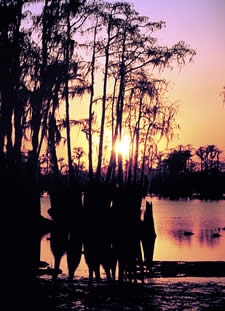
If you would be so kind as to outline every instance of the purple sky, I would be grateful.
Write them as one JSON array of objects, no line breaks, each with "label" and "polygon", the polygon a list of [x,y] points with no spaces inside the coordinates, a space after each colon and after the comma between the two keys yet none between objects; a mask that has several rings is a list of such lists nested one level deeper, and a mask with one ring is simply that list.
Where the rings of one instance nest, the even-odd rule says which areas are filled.
[{"label": "purple sky", "polygon": [[[179,139],[177,138],[171,143],[169,147],[174,147],[180,144],[186,145],[191,144],[197,147],[210,144],[214,144],[220,148],[225,150],[225,106],[222,98],[221,93],[225,84],[225,0],[133,0],[134,8],[142,15],[149,16],[151,21],[165,21],[167,26],[163,29],[155,34],[160,45],[166,45],[171,46],[180,40],[184,41],[196,50],[197,54],[192,63],[188,64],[180,71],[174,65],[174,70],[165,72],[162,76],[171,81],[171,85],[169,93],[169,99],[173,102],[178,101],[180,106],[180,110],[178,118],[181,128],[179,135]],[[223,155],[225,159],[225,151]]]},{"label": "purple sky", "polygon": [[173,84],[169,93],[172,101],[179,100],[180,108],[179,120],[181,127],[180,138],[174,141],[170,146],[175,146],[179,144],[192,144],[197,147],[201,145],[214,144],[221,148],[225,147],[225,108],[220,94],[225,84],[225,0],[156,0],[152,1],[140,0],[133,0],[134,7],[142,15],[148,16],[153,21],[164,20],[168,26],[156,34],[159,39],[159,44],[171,46],[178,41],[183,40],[196,50],[197,54],[192,63],[187,65],[180,71],[175,68],[172,72],[166,72],[165,75]]}]

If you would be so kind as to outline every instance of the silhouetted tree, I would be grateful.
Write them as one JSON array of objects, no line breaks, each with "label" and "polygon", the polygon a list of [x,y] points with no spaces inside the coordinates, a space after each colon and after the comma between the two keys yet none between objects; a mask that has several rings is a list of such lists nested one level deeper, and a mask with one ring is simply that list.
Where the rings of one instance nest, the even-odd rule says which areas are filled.
[{"label": "silhouetted tree", "polygon": [[89,147],[89,152],[88,156],[89,164],[89,179],[91,183],[93,180],[93,172],[92,153],[92,127],[93,113],[92,109],[94,96],[94,89],[95,77],[95,73],[96,53],[96,47],[97,43],[96,40],[98,24],[98,16],[96,16],[96,23],[94,29],[93,49],[92,53],[91,68],[91,90],[89,108],[89,129],[88,133]]},{"label": "silhouetted tree", "polygon": [[[132,9],[132,6],[126,3],[126,8],[123,19],[120,18],[120,23],[118,28],[120,31],[120,35],[118,39],[121,41],[120,47],[116,52],[114,56],[115,61],[111,64],[118,69],[118,73],[119,81],[117,99],[115,125],[113,144],[116,144],[117,138],[120,142],[122,135],[122,130],[124,107],[124,98],[129,84],[130,76],[144,68],[148,67],[149,70],[156,67],[162,69],[170,65],[172,61],[177,61],[179,65],[183,64],[185,61],[185,57],[190,57],[190,60],[194,55],[196,53],[183,43],[185,42],[179,42],[171,48],[156,46],[156,40],[152,38],[152,33],[157,30],[162,28],[164,24],[163,22],[155,23],[149,22],[148,18],[140,16],[136,11]],[[107,177],[111,175],[114,166],[115,169],[115,147],[112,145],[112,152]],[[122,180],[122,157],[120,153],[118,161],[119,179]],[[136,137],[136,144],[138,141],[138,134]],[[116,62],[117,56],[118,58],[118,62]],[[141,102],[138,103],[142,106]]]},{"label": "silhouetted tree", "polygon": [[75,147],[73,150],[74,156],[74,160],[78,161],[77,162],[77,164],[76,164],[79,172],[80,168],[81,170],[83,166],[83,163],[81,163],[81,159],[85,154],[85,153],[82,147]]},{"label": "silhouetted tree", "polygon": [[[47,173],[49,167],[54,176],[53,183],[49,188],[54,222],[51,243],[58,267],[67,242],[69,246],[68,264],[71,278],[80,259],[82,243],[79,234],[82,222],[74,229],[74,219],[80,220],[80,214],[74,211],[74,204],[81,210],[81,190],[77,184],[70,183],[74,176],[71,149],[71,127],[79,124],[89,141],[89,181],[93,179],[92,139],[96,117],[93,107],[94,102],[101,102],[102,106],[99,135],[98,160],[95,181],[99,182],[103,174],[104,156],[104,139],[105,135],[107,106],[111,106],[111,117],[112,149],[105,182],[113,185],[89,185],[85,194],[85,206],[88,210],[87,215],[87,231],[92,228],[91,235],[86,231],[85,240],[90,255],[89,268],[93,271],[93,259],[97,258],[96,269],[97,274],[101,262],[105,265],[108,278],[110,267],[109,259],[113,246],[121,265],[120,276],[125,270],[130,271],[136,266],[136,259],[140,257],[140,238],[139,234],[141,193],[134,184],[139,182],[137,176],[141,168],[141,184],[143,184],[145,167],[151,167],[154,155],[154,139],[158,133],[160,137],[172,134],[176,125],[175,118],[176,111],[173,105],[168,105],[161,100],[161,86],[163,82],[146,73],[155,69],[162,70],[174,62],[182,66],[187,58],[192,58],[196,53],[183,42],[179,42],[171,48],[159,46],[152,34],[164,26],[163,22],[151,22],[134,10],[132,5],[126,2],[113,2],[70,0],[41,0],[41,13],[35,14],[23,11],[25,2],[29,6],[30,1],[0,0],[0,53],[1,63],[0,84],[0,157],[2,178],[10,171],[1,192],[4,204],[8,204],[5,192],[10,189],[17,199],[18,208],[15,207],[11,196],[9,200],[9,208],[15,215],[13,222],[17,231],[22,226],[21,233],[14,237],[17,253],[19,249],[19,239],[26,235],[32,250],[29,255],[25,241],[21,247],[24,254],[18,262],[28,275],[28,270],[25,265],[27,255],[34,271],[38,268],[40,256],[40,175],[39,159],[47,158]],[[83,94],[86,90],[90,90],[89,119],[71,120],[70,109],[72,99]],[[64,185],[64,179],[60,177],[57,147],[62,140],[62,128],[66,128],[69,185]],[[121,142],[122,134],[128,129],[131,135],[131,153],[127,164],[128,178],[124,172],[123,156],[119,151],[116,157],[116,143]],[[79,52],[85,44],[78,44],[86,30],[92,37],[90,63],[82,58]],[[95,84],[95,77],[102,70],[103,74],[103,88],[101,96],[96,99]],[[77,147],[74,151],[78,169],[82,167],[81,159],[84,154],[82,147]],[[219,153],[212,147],[207,150],[212,168],[216,157],[219,161]],[[114,231],[109,225],[113,213],[114,224],[119,218],[118,230]],[[65,107],[65,119],[57,114],[60,104]],[[26,161],[22,154],[25,144],[30,158]],[[27,18],[31,26],[22,26],[23,18]],[[143,158],[140,166],[140,146],[143,146]],[[73,246],[78,236],[77,245],[77,259]],[[113,82],[113,88],[109,94],[109,82]],[[114,187],[116,174],[119,188]],[[102,214],[106,222],[101,223]],[[95,245],[100,253],[96,255]]]},{"label": "silhouetted tree", "polygon": [[[20,129],[21,119],[21,115],[23,111],[23,107],[24,103],[21,99],[21,87],[20,79],[21,75],[20,58],[24,39],[20,29],[23,16],[22,13],[22,8],[24,1],[20,0],[21,1],[0,1],[0,40],[1,48],[0,53],[1,63],[0,86],[1,99],[0,116],[0,159],[2,165],[4,158],[4,153],[5,137],[6,139],[6,160],[9,167],[16,164],[19,164],[21,156],[20,149],[21,127]],[[15,127],[16,142],[12,137],[13,133],[13,122]]]},{"label": "silhouetted tree", "polygon": [[214,170],[219,170],[219,156],[221,152],[215,145],[207,145],[209,146],[202,147],[202,146],[197,149],[196,154],[200,159],[201,161],[201,171],[203,172],[212,174]]},{"label": "silhouetted tree", "polygon": [[164,160],[166,169],[169,175],[175,175],[186,174],[186,173],[189,169],[189,161],[192,156],[192,154],[190,150],[185,148],[185,146],[183,149],[183,146],[179,146],[177,151],[177,149],[176,149],[168,155],[168,158]]},{"label": "silhouetted tree", "polygon": [[107,34],[105,47],[104,50],[105,57],[104,76],[103,94],[102,99],[102,109],[101,126],[99,146],[98,161],[96,176],[96,180],[100,182],[101,172],[102,157],[103,149],[104,130],[105,122],[105,114],[106,104],[107,88],[108,76],[109,64],[110,50],[113,44],[113,43],[117,42],[118,38],[118,30],[117,26],[118,20],[115,15],[121,14],[125,3],[115,2],[117,3],[109,3],[105,2],[103,12],[101,13],[103,22],[106,26],[106,30]]}]

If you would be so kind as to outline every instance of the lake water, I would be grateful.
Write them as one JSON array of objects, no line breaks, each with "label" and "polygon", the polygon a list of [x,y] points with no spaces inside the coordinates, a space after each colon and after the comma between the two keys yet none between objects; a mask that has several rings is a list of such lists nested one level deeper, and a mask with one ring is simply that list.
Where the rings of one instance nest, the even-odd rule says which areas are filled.
[{"label": "lake water", "polygon": [[[155,230],[157,235],[154,252],[153,261],[225,261],[225,230],[221,230],[225,227],[225,201],[215,201],[185,200],[173,201],[162,199],[148,197],[147,200],[153,203],[153,214],[155,225]],[[41,260],[48,262],[53,268],[54,260],[50,248],[49,234],[43,237],[41,244]],[[75,275],[79,277],[88,277],[88,269],[85,263],[83,254],[82,256],[81,263],[76,271]],[[50,218],[47,211],[50,207],[49,197],[42,197],[41,202],[42,216]],[[60,268],[67,274],[66,254],[62,259]],[[185,235],[185,231],[195,233],[192,235]],[[215,237],[217,233],[220,237]],[[143,206],[145,205],[145,201],[143,201]]]},{"label": "lake water", "polygon": [[[155,224],[155,228],[157,235],[154,253],[154,260],[171,261],[225,261],[225,231],[221,229],[225,227],[225,201],[207,201],[193,200],[173,201],[155,198],[147,198],[153,202],[153,213]],[[195,234],[186,236],[184,232],[191,232]],[[220,235],[220,237],[215,237],[216,233]]]}]

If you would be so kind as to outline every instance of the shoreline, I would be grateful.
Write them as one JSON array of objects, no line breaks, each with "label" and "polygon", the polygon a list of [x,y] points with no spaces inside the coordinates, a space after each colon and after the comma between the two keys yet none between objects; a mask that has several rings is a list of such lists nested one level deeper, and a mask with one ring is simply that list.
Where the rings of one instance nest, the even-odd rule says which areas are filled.
[{"label": "shoreline", "polygon": [[[144,278],[170,278],[199,277],[204,277],[208,278],[213,277],[225,277],[225,261],[153,261],[149,272],[144,264]],[[54,270],[54,269],[50,268],[49,264],[45,262],[41,262],[41,265],[38,271],[38,276],[43,276],[47,275],[51,276]],[[62,269],[60,273],[63,273]],[[78,278],[82,279],[82,276]],[[138,273],[137,278],[138,279]]]}]

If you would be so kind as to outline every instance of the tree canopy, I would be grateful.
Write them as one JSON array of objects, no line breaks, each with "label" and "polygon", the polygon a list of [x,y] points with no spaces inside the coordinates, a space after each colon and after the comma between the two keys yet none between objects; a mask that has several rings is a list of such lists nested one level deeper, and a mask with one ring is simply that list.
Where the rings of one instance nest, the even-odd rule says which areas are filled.
[{"label": "tree canopy", "polygon": [[[176,42],[172,47],[160,46],[154,33],[167,25],[162,21],[154,22],[148,17],[140,15],[129,2],[83,1],[62,0],[58,1],[20,1],[1,1],[0,9],[1,17],[1,57],[2,63],[0,91],[1,96],[0,125],[0,148],[1,162],[8,167],[20,164],[24,159],[23,155],[27,150],[29,161],[34,169],[38,168],[38,162],[43,154],[50,158],[52,172],[58,174],[60,170],[58,163],[60,144],[66,140],[68,172],[71,177],[74,170],[71,151],[75,146],[71,146],[71,127],[78,124],[88,139],[89,178],[111,182],[115,176],[121,184],[126,181],[140,182],[139,170],[145,171],[146,161],[153,146],[162,137],[171,138],[178,127],[175,118],[177,109],[175,105],[168,103],[164,97],[167,87],[167,81],[157,79],[157,72],[174,65],[181,66],[192,60],[196,52],[183,41]],[[76,109],[74,102],[86,92],[90,99],[86,119],[72,120],[69,112]],[[129,137],[130,147],[127,165],[121,152],[117,152],[116,147],[122,140],[124,136]],[[94,154],[93,136],[99,136],[99,140],[97,154]],[[107,147],[108,155],[105,151],[109,132],[111,132],[111,140]],[[66,131],[66,136],[63,140],[64,127]],[[102,92],[98,89],[102,84]],[[93,165],[93,158],[97,164]],[[65,111],[64,115],[59,111]]]}]

